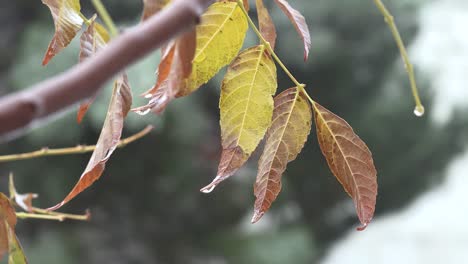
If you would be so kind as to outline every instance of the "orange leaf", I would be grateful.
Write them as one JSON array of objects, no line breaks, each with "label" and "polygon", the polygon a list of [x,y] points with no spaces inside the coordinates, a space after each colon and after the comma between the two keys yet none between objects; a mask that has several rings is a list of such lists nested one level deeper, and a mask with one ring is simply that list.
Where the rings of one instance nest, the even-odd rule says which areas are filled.
[{"label": "orange leaf", "polygon": [[8,242],[8,232],[7,228],[14,228],[16,224],[16,217],[15,210],[12,205],[9,199],[2,193],[0,193],[0,261],[8,251],[9,247]]},{"label": "orange leaf", "polygon": [[80,15],[80,4],[79,0],[42,0],[43,4],[48,6],[52,14],[55,26],[55,34],[52,40],[49,45],[48,49],[44,57],[42,64],[45,65],[57,54],[71,42],[81,28],[83,21]]},{"label": "orange leaf", "polygon": [[275,0],[277,4],[288,17],[296,29],[296,30],[302,39],[304,44],[304,60],[308,60],[309,52],[311,44],[311,39],[309,29],[304,17],[300,13],[300,12],[290,6],[288,2],[285,0]]},{"label": "orange leaf", "polygon": [[147,105],[133,109],[131,110],[141,114],[145,114],[151,111],[156,113],[160,113],[164,110],[168,103],[177,97],[182,89],[186,86],[186,79],[192,74],[192,61],[194,57],[196,48],[196,34],[194,30],[185,34],[172,43],[168,45],[166,49],[158,69],[158,80],[155,86],[144,94],[146,98],[151,98]]},{"label": "orange leaf", "polygon": [[265,38],[265,40],[269,42],[272,49],[274,50],[277,36],[276,30],[275,26],[267,9],[264,5],[264,4],[263,0],[256,0],[256,4],[257,12],[259,23],[261,35]]},{"label": "orange leaf", "polygon": [[259,168],[255,185],[254,186],[254,193],[256,197],[254,215],[251,222],[256,223],[270,207],[273,202],[281,191],[281,177],[286,169],[288,162],[294,161],[302,149],[306,141],[311,129],[312,117],[311,107],[306,97],[295,88],[290,88],[275,97],[275,107],[273,115],[273,122],[267,133],[265,147],[262,155],[259,161]]},{"label": "orange leaf", "polygon": [[144,6],[142,17],[142,19],[140,20],[144,21],[153,15],[157,13],[163,9],[170,1],[171,0],[143,0]]},{"label": "orange leaf", "polygon": [[[81,62],[88,58],[92,56],[99,50],[105,47],[110,39],[109,35],[106,29],[101,25],[95,21],[97,16],[95,14],[90,20],[91,22],[86,31],[82,35],[80,39],[80,50],[79,61]],[[77,122],[81,123],[90,106],[95,101],[95,95],[93,97],[80,104],[79,109],[77,115]]]},{"label": "orange leaf", "polygon": [[344,188],[354,201],[357,214],[362,225],[358,230],[364,230],[373,217],[375,209],[377,190],[377,173],[373,161],[371,152],[366,145],[354,132],[351,126],[344,120],[334,114],[317,103],[314,104],[317,134],[320,147],[332,172]]},{"label": "orange leaf", "polygon": [[106,163],[118,145],[122,134],[124,120],[131,106],[132,97],[126,74],[123,74],[115,81],[113,93],[104,124],[99,138],[96,147],[84,172],[81,176],[78,182],[69,194],[65,198],[62,202],[53,207],[52,207],[47,210],[56,210],[71,200],[80,193],[91,185],[100,178],[105,168]]}]

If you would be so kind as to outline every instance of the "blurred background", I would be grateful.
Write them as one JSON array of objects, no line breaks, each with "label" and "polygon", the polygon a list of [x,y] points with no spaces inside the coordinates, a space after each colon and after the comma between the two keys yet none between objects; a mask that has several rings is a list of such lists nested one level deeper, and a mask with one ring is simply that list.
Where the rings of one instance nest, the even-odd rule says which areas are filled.
[{"label": "blurred background", "polygon": [[[63,208],[68,213],[81,213],[89,207],[93,215],[90,222],[51,222],[32,220],[18,221],[17,232],[30,262],[51,264],[100,263],[280,264],[331,263],[465,263],[468,258],[468,181],[465,177],[468,173],[467,131],[468,79],[468,2],[464,0],[396,0],[384,2],[394,15],[414,62],[427,113],[422,119],[412,114],[414,105],[404,68],[389,30],[371,1],[352,0],[289,1],[306,16],[312,35],[312,49],[309,61],[303,64],[301,44],[292,26],[272,1],[265,1],[271,12],[279,33],[278,53],[298,79],[307,84],[309,93],[325,106],[348,121],[372,150],[378,171],[379,193],[375,219],[364,232],[354,231],[358,224],[352,203],[328,169],[313,132],[300,157],[290,164],[284,178],[283,191],[269,213],[256,225],[250,224],[254,198],[253,191],[258,153],[254,155],[248,165],[208,196],[198,191],[215,176],[220,150],[218,102],[221,73],[210,83],[191,96],[174,101],[162,116],[129,114],[124,133],[127,137],[151,123],[157,128],[151,135],[116,152],[109,163],[103,177],[91,188]],[[46,67],[41,66],[42,57],[53,34],[54,27],[48,8],[39,1],[0,1],[0,95],[20,90],[65,70],[78,62],[78,38]],[[0,191],[7,192],[7,174],[13,171],[18,191],[40,193],[36,206],[48,207],[60,201],[74,185],[86,165],[89,155],[74,155],[0,164]],[[111,91],[107,86],[81,125],[76,124],[74,110],[14,141],[0,145],[0,155],[30,151],[46,146],[52,148],[96,143]],[[156,78],[154,73],[160,56],[157,51],[129,69],[130,82],[136,96],[152,86]],[[138,23],[142,7],[140,1],[106,0],[104,2],[119,25],[124,28]],[[94,11],[89,1],[81,1],[84,14],[90,17]],[[293,85],[280,73],[280,91]],[[245,46],[253,45],[257,40],[250,32]],[[133,106],[144,104],[144,100],[138,98]]]}]

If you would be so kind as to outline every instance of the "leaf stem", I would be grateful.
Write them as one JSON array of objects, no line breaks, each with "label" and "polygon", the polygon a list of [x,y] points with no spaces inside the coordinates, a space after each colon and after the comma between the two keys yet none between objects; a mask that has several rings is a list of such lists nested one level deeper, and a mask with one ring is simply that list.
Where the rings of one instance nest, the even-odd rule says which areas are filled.
[{"label": "leaf stem", "polygon": [[101,0],[92,0],[92,2],[96,10],[99,14],[101,18],[109,30],[111,37],[115,37],[118,36],[119,32],[115,24]]},{"label": "leaf stem", "polygon": [[248,13],[243,4],[242,0],[237,0],[237,4],[241,9],[248,21],[252,29],[261,41],[267,48],[268,51],[275,60],[289,77],[295,84],[298,87],[304,87],[305,85],[298,82],[298,81],[287,68],[281,60],[276,54],[272,48],[270,44],[261,34],[259,30],[248,14]]},{"label": "leaf stem", "polygon": [[[43,148],[39,150],[31,152],[25,153],[0,156],[0,163],[5,162],[24,160],[48,156],[69,155],[76,154],[80,154],[94,151],[96,147],[95,145],[78,145],[80,146],[65,148],[53,149]],[[152,126],[147,126],[146,128],[139,132],[131,136],[120,141],[117,147],[121,148],[147,135],[153,128]]]},{"label": "leaf stem", "polygon": [[381,0],[373,0],[375,4],[384,18],[390,29],[400,51],[401,56],[404,62],[405,66],[409,79],[413,96],[415,101],[416,106],[416,110],[418,110],[422,115],[424,111],[424,108],[421,102],[416,82],[413,66],[410,60],[404,43],[402,39],[398,29],[394,21],[394,17],[392,15],[388,10]]}]

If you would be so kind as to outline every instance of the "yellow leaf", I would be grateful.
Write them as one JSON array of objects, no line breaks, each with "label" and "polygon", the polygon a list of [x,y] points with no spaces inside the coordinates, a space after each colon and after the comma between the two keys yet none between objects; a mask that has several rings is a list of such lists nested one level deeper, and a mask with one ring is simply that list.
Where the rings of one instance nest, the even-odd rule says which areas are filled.
[{"label": "yellow leaf", "polygon": [[43,65],[45,65],[57,54],[71,42],[81,28],[83,21],[80,15],[80,4],[79,0],[42,0],[43,3],[48,6],[52,14],[55,26],[55,34],[52,40],[49,45],[48,49],[44,57],[43,61]]},{"label": "yellow leaf", "polygon": [[255,212],[251,222],[256,223],[270,207],[272,203],[281,191],[281,177],[286,169],[288,162],[294,161],[302,149],[306,141],[311,129],[312,117],[311,107],[305,96],[299,92],[297,88],[291,88],[278,95],[275,99],[275,106],[272,124],[267,133],[265,147],[262,155],[259,161],[259,167],[256,182],[254,186],[254,193],[256,197],[255,206]]},{"label": "yellow leaf", "polygon": [[315,111],[315,115],[318,140],[322,151],[332,172],[344,188],[347,193],[351,196],[355,204],[356,210],[362,226],[357,230],[363,230],[369,223],[373,217],[375,209],[377,190],[377,173],[373,161],[371,152],[366,145],[354,132],[351,126],[344,120],[314,101],[313,106]]},{"label": "yellow leaf", "polygon": [[24,253],[21,245],[15,233],[14,226],[13,227],[9,225],[8,221],[5,221],[5,226],[7,231],[8,243],[8,249],[9,253],[8,262],[10,264],[26,264],[28,263]]},{"label": "yellow leaf", "polygon": [[243,165],[262,139],[270,126],[273,112],[273,96],[276,92],[277,86],[276,66],[271,58],[267,53],[264,45],[260,45],[248,49],[239,54],[229,67],[222,84],[220,104],[220,119],[223,151],[220,164],[216,178],[211,184],[201,190],[204,192],[209,192],[219,183],[232,175]]},{"label": "yellow leaf", "polygon": [[208,10],[202,15],[200,24],[196,28],[197,40],[195,56],[193,62],[193,70],[191,75],[187,81],[187,87],[179,92],[178,96],[184,96],[191,93],[215,76],[217,72],[230,63],[236,56],[239,52],[243,44],[248,27],[247,21],[240,7],[234,2],[216,2],[208,8]]}]

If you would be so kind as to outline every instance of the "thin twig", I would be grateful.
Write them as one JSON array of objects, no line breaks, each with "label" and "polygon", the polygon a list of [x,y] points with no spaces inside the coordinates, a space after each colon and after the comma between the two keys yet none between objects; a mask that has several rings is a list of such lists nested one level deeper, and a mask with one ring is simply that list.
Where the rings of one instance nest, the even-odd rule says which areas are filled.
[{"label": "thin twig", "polygon": [[[94,151],[97,145],[78,145],[80,146],[65,148],[54,149],[44,148],[36,151],[25,153],[0,156],[0,163],[5,162],[24,160],[42,157],[49,156],[69,155],[76,154],[80,154]],[[153,128],[152,126],[147,126],[146,128],[139,132],[131,136],[120,141],[117,147],[121,148],[143,137],[149,133]]]},{"label": "thin twig", "polygon": [[90,219],[90,215],[88,211],[85,215],[64,214],[66,213],[64,213],[50,212],[42,209],[36,208],[32,208],[35,213],[31,213],[17,212],[16,213],[17,218],[24,219],[32,219],[53,220],[59,221],[61,222],[67,219],[81,221],[87,221]]},{"label": "thin twig", "polygon": [[110,15],[103,3],[99,0],[92,0],[92,2],[96,10],[105,24],[109,30],[112,37],[116,37],[119,33],[117,28]]},{"label": "thin twig", "polygon": [[416,106],[415,110],[415,114],[420,115],[424,115],[424,108],[421,102],[416,82],[413,66],[410,60],[404,43],[397,27],[394,21],[394,17],[392,15],[385,6],[381,0],[374,0],[375,5],[376,5],[380,12],[383,16],[390,29],[400,51],[401,56],[404,62],[405,66],[409,79],[413,96],[415,101]]}]

